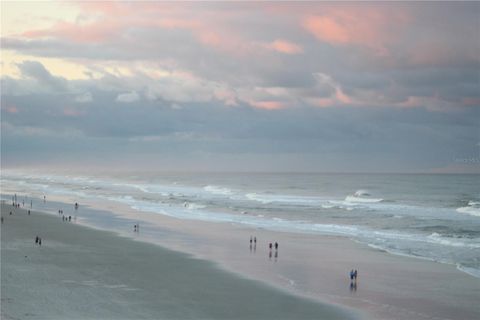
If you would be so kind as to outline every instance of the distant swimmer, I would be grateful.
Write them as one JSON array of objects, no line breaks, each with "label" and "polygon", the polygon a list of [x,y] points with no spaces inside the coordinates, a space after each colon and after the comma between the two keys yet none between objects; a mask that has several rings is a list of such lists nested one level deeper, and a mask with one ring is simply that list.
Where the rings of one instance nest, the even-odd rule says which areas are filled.
[{"label": "distant swimmer", "polygon": [[79,206],[78,203],[75,203],[75,210],[77,210]]},{"label": "distant swimmer", "polygon": [[43,196],[44,202],[45,204],[46,201],[46,196],[45,195]]}]

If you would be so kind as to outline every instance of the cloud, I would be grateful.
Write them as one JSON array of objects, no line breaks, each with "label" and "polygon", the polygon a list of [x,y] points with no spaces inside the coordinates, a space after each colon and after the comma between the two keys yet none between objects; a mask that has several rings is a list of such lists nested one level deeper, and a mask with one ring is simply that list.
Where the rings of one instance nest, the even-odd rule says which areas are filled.
[{"label": "cloud", "polygon": [[28,60],[21,63],[17,64],[17,66],[23,76],[36,80],[38,84],[43,85],[49,87],[54,90],[62,92],[67,90],[67,82],[64,78],[58,77],[53,76],[40,62]]},{"label": "cloud", "polygon": [[[19,160],[19,141],[31,147],[36,142],[45,147],[49,138],[55,138],[48,150],[72,150],[62,144],[74,142],[92,154],[155,154],[160,158],[169,156],[174,164],[191,156],[192,161],[211,158],[255,165],[255,159],[263,159],[262,167],[268,167],[268,160],[277,160],[287,166],[292,159],[314,169],[320,159],[329,159],[331,169],[344,158],[346,168],[355,168],[356,162],[375,168],[369,161],[373,156],[380,161],[379,168],[388,163],[414,168],[447,166],[453,155],[465,153],[474,137],[478,143],[479,78],[478,3],[380,3],[359,5],[354,3],[234,3],[74,2],[79,14],[77,19],[58,18],[43,22],[40,26],[17,18],[21,32],[2,35],[3,66],[11,66],[1,79],[2,93],[2,147]],[[85,76],[72,78],[62,62],[78,66]],[[59,133],[75,135],[72,139],[53,137]],[[129,103],[129,108],[120,107],[120,103]]]},{"label": "cloud", "polygon": [[300,45],[284,40],[278,39],[268,44],[267,43],[266,47],[273,50],[286,54],[298,54],[303,53],[303,49]]},{"label": "cloud", "polygon": [[308,15],[303,19],[302,24],[304,28],[319,40],[324,41],[333,45],[355,45],[364,46],[374,51],[375,55],[380,56],[390,56],[389,46],[395,42],[394,33],[396,38],[401,35],[410,19],[407,11],[401,7],[393,9],[393,6],[381,6],[375,7],[367,5],[363,6],[351,5],[343,5],[345,6],[331,7],[326,9],[324,14],[318,15]]},{"label": "cloud", "polygon": [[119,94],[116,99],[117,102],[126,103],[131,103],[140,100],[140,97],[137,92],[133,91],[132,92],[124,93]]}]

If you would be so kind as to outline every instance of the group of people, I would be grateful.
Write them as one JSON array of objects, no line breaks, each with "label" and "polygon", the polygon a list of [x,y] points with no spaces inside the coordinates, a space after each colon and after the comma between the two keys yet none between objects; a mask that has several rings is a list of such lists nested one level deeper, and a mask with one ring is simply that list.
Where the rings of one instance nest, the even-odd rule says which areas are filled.
[{"label": "group of people", "polygon": [[[256,251],[257,239],[255,235],[255,237],[250,236],[250,251],[252,251],[252,248],[255,253]],[[253,243],[253,247],[252,245]]]},{"label": "group of people", "polygon": [[[16,208],[20,208],[20,204],[18,200],[17,202],[17,196],[15,193],[13,197],[12,195],[12,206],[14,206]],[[25,205],[25,201],[29,199],[24,197],[24,199],[22,201],[22,207],[26,206]],[[33,200],[30,200],[30,208],[34,207],[33,206]]]},{"label": "group of people", "polygon": [[[274,247],[275,247],[275,251],[279,251],[278,250],[279,245],[278,242],[275,242]],[[272,243],[269,243],[269,250],[271,251],[273,246]]]},{"label": "group of people", "polygon": [[352,282],[357,280],[358,272],[355,268],[355,270],[352,269],[350,272],[350,279]]},{"label": "group of people", "polygon": [[42,239],[38,236],[36,236],[35,240],[35,244],[41,246],[42,244]]},{"label": "group of people", "polygon": [[269,259],[273,258],[272,257],[272,249],[274,246],[275,250],[274,257],[275,258],[275,262],[277,261],[278,255],[278,250],[279,246],[278,242],[275,242],[273,245],[270,241],[269,246]]},{"label": "group of people", "polygon": [[134,227],[134,232],[139,232],[139,224],[135,224]]}]

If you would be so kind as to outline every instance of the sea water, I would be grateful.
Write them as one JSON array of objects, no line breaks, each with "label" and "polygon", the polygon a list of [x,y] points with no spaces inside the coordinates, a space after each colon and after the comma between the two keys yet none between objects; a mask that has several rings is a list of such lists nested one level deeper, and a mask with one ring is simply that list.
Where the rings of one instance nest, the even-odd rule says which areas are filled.
[{"label": "sea water", "polygon": [[459,269],[476,277],[480,277],[480,175],[374,174],[222,173],[125,173],[105,174],[92,176],[86,175],[35,174],[17,171],[4,170],[1,177],[2,187],[2,199],[10,200],[13,193],[17,192],[41,198],[45,195],[67,196],[80,203],[88,198],[127,204],[131,209],[151,214],[161,214],[181,219],[200,220],[215,223],[234,223],[254,228],[301,233],[336,235],[344,236],[390,253],[417,257],[455,265]]}]

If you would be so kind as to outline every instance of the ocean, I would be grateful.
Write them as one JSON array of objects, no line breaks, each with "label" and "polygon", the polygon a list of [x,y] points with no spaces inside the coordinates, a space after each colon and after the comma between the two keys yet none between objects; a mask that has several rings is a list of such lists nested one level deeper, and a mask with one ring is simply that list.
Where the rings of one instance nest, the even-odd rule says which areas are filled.
[{"label": "ocean", "polygon": [[14,170],[3,170],[1,177],[2,199],[9,202],[17,192],[19,202],[26,196],[42,199],[43,195],[65,197],[81,204],[91,199],[128,205],[132,210],[184,219],[208,221],[214,223],[232,223],[254,228],[300,233],[342,236],[394,254],[411,256],[454,265],[460,270],[480,279],[480,175],[380,174],[257,173],[131,173],[66,175],[56,174],[39,174]]}]

